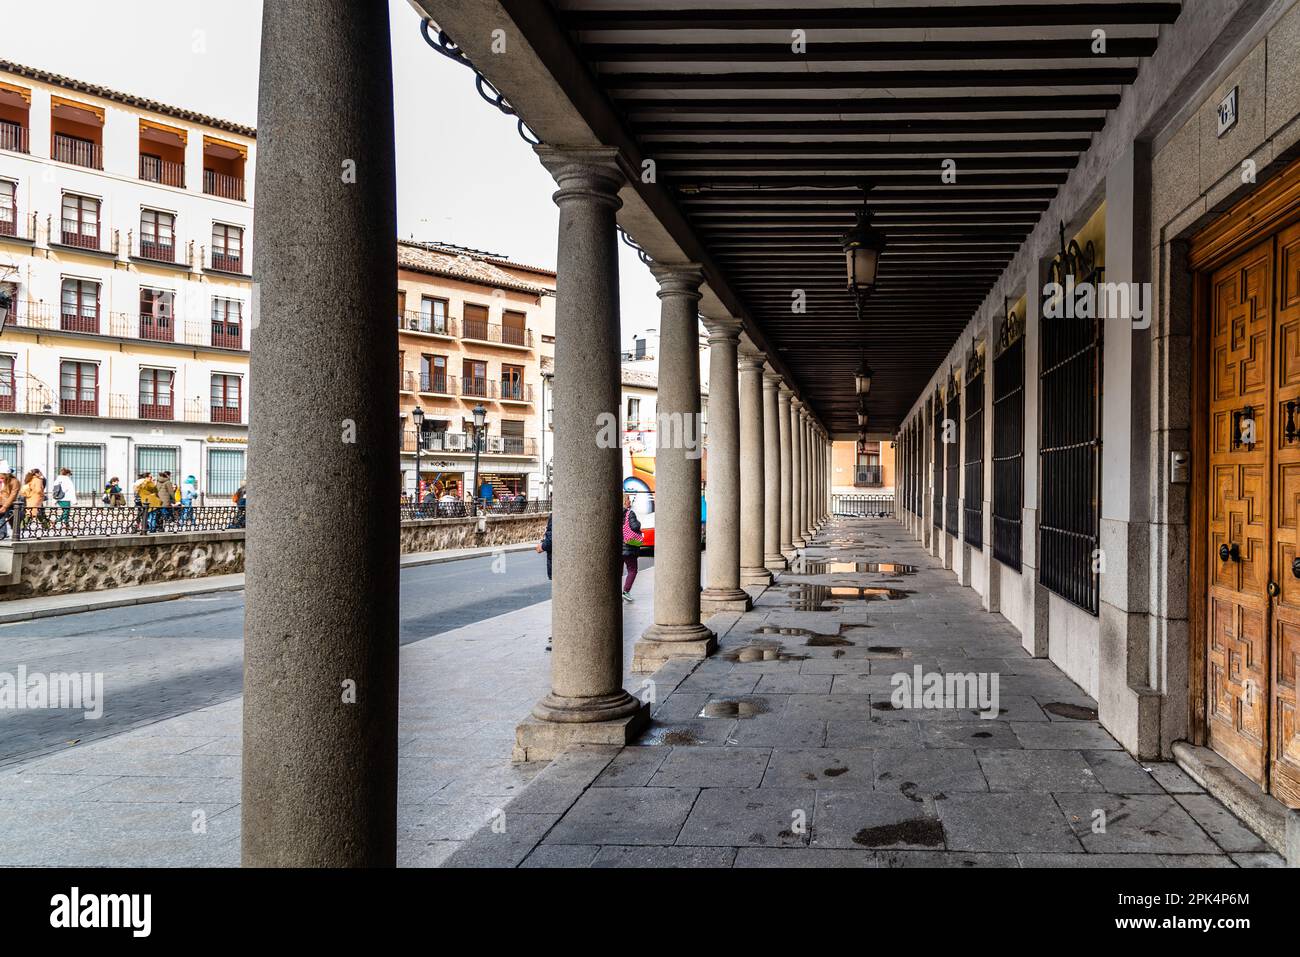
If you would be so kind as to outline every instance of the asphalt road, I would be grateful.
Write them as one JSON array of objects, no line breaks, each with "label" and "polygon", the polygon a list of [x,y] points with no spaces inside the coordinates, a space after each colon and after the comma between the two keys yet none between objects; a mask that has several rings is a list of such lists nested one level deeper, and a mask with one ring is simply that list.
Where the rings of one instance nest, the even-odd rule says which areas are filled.
[{"label": "asphalt road", "polygon": [[[0,672],[14,674],[20,664],[30,672],[102,672],[106,695],[111,693],[114,706],[96,720],[85,720],[79,711],[0,711],[0,766],[63,746],[68,740],[97,738],[225,701],[242,693],[243,591],[238,591],[0,625]],[[542,554],[512,551],[495,558],[489,556],[402,569],[400,584],[400,640],[403,645],[546,600],[551,592]],[[642,558],[642,567],[650,566],[652,558]]]}]

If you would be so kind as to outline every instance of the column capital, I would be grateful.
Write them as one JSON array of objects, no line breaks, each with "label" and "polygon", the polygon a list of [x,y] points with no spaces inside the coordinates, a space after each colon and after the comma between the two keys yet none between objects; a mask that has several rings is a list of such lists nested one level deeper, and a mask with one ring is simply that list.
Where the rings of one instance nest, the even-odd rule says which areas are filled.
[{"label": "column capital", "polygon": [[804,416],[804,407],[803,402],[796,394],[795,396],[792,391],[791,405],[794,410],[798,413],[801,418]]},{"label": "column capital", "polygon": [[682,296],[698,301],[701,297],[700,287],[704,281],[703,268],[697,263],[667,264],[652,262],[649,269],[659,284],[658,296],[661,300],[668,296]]},{"label": "column capital", "polygon": [[738,366],[741,371],[753,373],[757,372],[761,373],[766,363],[766,357],[762,352],[752,347],[741,346],[738,353]]},{"label": "column capital", "polygon": [[711,346],[716,343],[720,344],[729,342],[738,343],[742,325],[740,319],[729,317],[701,317],[708,333],[708,340]]},{"label": "column capital", "polygon": [[781,376],[773,370],[769,363],[765,363],[763,367],[763,381],[765,389],[777,390],[782,380]]},{"label": "column capital", "polygon": [[572,199],[584,197],[606,203],[617,209],[622,205],[617,193],[627,180],[617,162],[618,150],[612,147],[579,147],[569,148],[538,145],[533,148],[542,164],[553,177],[560,188],[552,197],[558,205]]},{"label": "column capital", "polygon": [[778,387],[778,393],[779,401],[787,406],[791,403],[794,393],[783,381]]}]

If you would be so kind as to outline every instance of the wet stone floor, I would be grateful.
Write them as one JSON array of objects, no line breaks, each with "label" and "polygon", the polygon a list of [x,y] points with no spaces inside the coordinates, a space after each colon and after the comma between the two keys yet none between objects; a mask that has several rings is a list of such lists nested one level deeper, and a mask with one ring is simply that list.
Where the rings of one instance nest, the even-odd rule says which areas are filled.
[{"label": "wet stone floor", "polygon": [[[550,763],[493,823],[480,830],[447,861],[447,866],[750,866],[879,867],[910,866],[1282,866],[1280,857],[1173,764],[1139,764],[1098,724],[1094,701],[1047,660],[1028,657],[1008,622],[981,609],[979,595],[961,586],[891,519],[842,519],[829,524],[744,616],[732,616],[717,653],[706,661],[673,660],[653,676],[653,723],[635,746],[574,748]],[[913,679],[906,695],[896,692],[899,674]]]}]

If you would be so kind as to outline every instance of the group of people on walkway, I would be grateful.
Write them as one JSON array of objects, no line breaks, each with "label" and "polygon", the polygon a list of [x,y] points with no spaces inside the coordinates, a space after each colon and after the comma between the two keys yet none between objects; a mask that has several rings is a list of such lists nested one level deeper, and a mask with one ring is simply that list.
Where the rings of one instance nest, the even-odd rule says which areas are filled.
[{"label": "group of people on walkway", "polygon": [[[8,537],[17,519],[17,505],[22,504],[22,521],[24,525],[35,522],[48,529],[56,523],[68,524],[72,508],[77,502],[77,494],[71,470],[67,468],[61,468],[52,485],[48,485],[42,471],[38,468],[30,469],[20,482],[11,464],[6,460],[0,460],[0,541]],[[47,512],[47,501],[52,501],[59,509],[52,519]]]},{"label": "group of people on walkway", "polygon": [[[623,500],[621,543],[619,558],[620,567],[623,574],[622,597],[624,601],[629,602],[633,600],[631,593],[639,568],[639,559],[644,543],[642,526],[632,506],[631,496],[625,493]],[[548,521],[543,537],[536,546],[536,551],[546,555],[546,567],[548,580],[552,579],[553,564],[552,560],[553,552],[552,516]],[[547,636],[546,650],[551,651],[551,636]]]}]

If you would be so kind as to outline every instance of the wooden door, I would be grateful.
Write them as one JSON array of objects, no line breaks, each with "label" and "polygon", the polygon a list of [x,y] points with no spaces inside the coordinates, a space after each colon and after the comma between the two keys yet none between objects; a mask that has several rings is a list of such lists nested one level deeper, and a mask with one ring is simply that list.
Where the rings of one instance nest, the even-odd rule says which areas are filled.
[{"label": "wooden door", "polygon": [[1269,596],[1271,493],[1270,456],[1272,428],[1273,244],[1270,239],[1213,273],[1210,290],[1210,387],[1208,607],[1208,735],[1210,746],[1263,787],[1267,781],[1270,600]]},{"label": "wooden door", "polygon": [[1270,790],[1281,802],[1300,808],[1300,723],[1297,719],[1296,679],[1300,655],[1300,565],[1295,564],[1300,557],[1300,223],[1278,233],[1275,264],[1276,282],[1274,347],[1276,368],[1274,410],[1275,419],[1274,524],[1273,576],[1279,587],[1272,618],[1272,653],[1269,695],[1269,766]]}]

